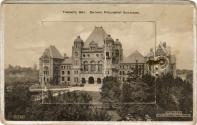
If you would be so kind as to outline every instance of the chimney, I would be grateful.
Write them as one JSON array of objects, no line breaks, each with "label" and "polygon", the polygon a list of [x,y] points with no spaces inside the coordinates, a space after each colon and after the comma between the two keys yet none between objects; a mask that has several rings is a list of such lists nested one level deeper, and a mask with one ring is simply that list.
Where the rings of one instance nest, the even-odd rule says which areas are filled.
[{"label": "chimney", "polygon": [[67,54],[65,52],[64,55],[64,59],[68,58]]},{"label": "chimney", "polygon": [[166,42],[164,40],[163,44],[163,47],[166,48]]},{"label": "chimney", "polygon": [[150,52],[153,52],[153,48],[150,48]]}]

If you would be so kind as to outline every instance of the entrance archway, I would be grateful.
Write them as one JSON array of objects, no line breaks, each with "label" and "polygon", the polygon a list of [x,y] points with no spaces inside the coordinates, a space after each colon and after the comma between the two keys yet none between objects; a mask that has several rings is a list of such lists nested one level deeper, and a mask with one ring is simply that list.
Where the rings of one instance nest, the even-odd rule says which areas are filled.
[{"label": "entrance archway", "polygon": [[85,78],[82,78],[82,84],[85,84],[86,82]]},{"label": "entrance archway", "polygon": [[90,84],[94,84],[94,78],[93,77],[89,77],[88,82]]},{"label": "entrance archway", "polygon": [[101,84],[101,78],[97,78],[97,84]]}]

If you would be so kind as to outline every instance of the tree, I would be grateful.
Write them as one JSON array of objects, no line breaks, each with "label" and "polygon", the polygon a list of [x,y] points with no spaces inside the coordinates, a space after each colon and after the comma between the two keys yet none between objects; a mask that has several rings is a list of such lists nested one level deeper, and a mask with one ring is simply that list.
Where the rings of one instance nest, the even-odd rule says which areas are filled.
[{"label": "tree", "polygon": [[[193,102],[192,95],[193,91],[192,88],[192,84],[190,84],[186,81],[184,81],[178,77],[174,78],[171,74],[167,74],[161,77],[156,80],[157,90],[157,99],[156,97],[157,103],[157,112],[159,113],[163,113],[166,111],[182,111],[182,113],[190,114],[192,115],[193,108],[192,107]],[[186,118],[178,118],[178,120],[191,120],[192,118],[193,117],[191,117]],[[174,119],[166,118],[163,120],[172,120]],[[159,120],[161,120],[160,118]]]},{"label": "tree", "polygon": [[[19,114],[25,114],[26,110],[27,107],[30,106],[31,102],[30,93],[28,90],[28,86],[24,84],[18,84],[13,86],[13,90],[10,92],[6,92],[5,90],[5,118],[8,120],[20,120],[12,116]],[[22,120],[24,119],[19,119]]]},{"label": "tree", "polygon": [[[43,104],[40,102],[35,102],[31,101],[31,93],[29,93],[28,88],[28,87],[21,86],[17,86],[14,91],[7,95],[5,99],[6,103],[5,104],[5,115],[7,120],[20,120],[27,121],[25,120],[31,121],[29,120],[50,121],[95,121],[97,120],[106,121],[110,120],[110,117],[107,112],[103,109],[99,109],[95,106],[91,104],[91,100],[92,100],[91,96],[86,92],[78,91],[69,92],[62,95],[59,95],[55,97],[52,97],[52,93],[50,91],[48,92],[49,96],[48,100],[51,104]],[[16,113],[22,115],[26,116],[25,117],[24,119],[15,119],[14,116]],[[60,101],[58,100],[63,97],[62,104],[56,104],[52,101]]]},{"label": "tree", "polygon": [[[155,101],[155,78],[149,75],[145,75],[141,77],[138,75],[138,71],[137,68],[132,72],[128,73],[128,77],[126,82],[124,82],[122,86],[121,105],[120,109],[118,109],[118,112],[123,119],[129,114],[136,117],[137,120],[140,117],[144,118],[143,117],[148,114],[152,117],[154,113],[155,115],[155,106],[153,105]],[[143,104],[145,103],[151,103],[149,104]],[[151,109],[153,110],[148,110]]]},{"label": "tree", "polygon": [[122,95],[121,100],[123,103],[134,102],[142,102],[140,103],[147,102],[151,102],[155,101],[155,82],[154,77],[153,77],[149,75],[144,75],[143,77],[139,77],[137,74],[137,72],[130,72],[128,75],[127,81],[124,84],[123,82],[122,91]]},{"label": "tree", "polygon": [[101,89],[101,101],[103,102],[104,106],[111,107],[109,108],[113,108],[118,105],[116,104],[119,103],[120,103],[121,89],[121,83],[116,79],[118,78],[110,77],[106,77],[103,79],[103,83]]}]

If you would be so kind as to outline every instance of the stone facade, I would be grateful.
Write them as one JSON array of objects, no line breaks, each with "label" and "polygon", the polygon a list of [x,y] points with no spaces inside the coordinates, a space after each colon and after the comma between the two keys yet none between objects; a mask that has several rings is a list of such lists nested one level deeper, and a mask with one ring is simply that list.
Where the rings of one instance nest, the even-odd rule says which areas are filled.
[{"label": "stone facade", "polygon": [[[82,84],[101,84],[104,77],[109,76],[113,76],[119,78],[120,81],[124,82],[127,78],[127,74],[132,71],[137,69],[139,77],[146,73],[149,73],[147,69],[146,61],[152,57],[151,53],[145,57],[139,52],[137,50],[133,52],[129,57],[123,58],[123,52],[122,45],[119,39],[114,40],[110,35],[106,33],[102,27],[95,27],[93,31],[89,36],[85,42],[78,36],[74,41],[72,48],[72,56],[67,58],[67,55],[62,56],[57,49],[53,46],[47,47],[39,60],[40,64],[40,75],[39,79],[40,83],[63,84],[71,85]],[[156,52],[159,56],[159,54],[166,56],[170,59],[170,68],[165,72],[175,72],[176,60],[169,54],[171,53],[166,54],[162,53],[161,46],[159,46]],[[165,46],[164,44],[161,45]]]}]

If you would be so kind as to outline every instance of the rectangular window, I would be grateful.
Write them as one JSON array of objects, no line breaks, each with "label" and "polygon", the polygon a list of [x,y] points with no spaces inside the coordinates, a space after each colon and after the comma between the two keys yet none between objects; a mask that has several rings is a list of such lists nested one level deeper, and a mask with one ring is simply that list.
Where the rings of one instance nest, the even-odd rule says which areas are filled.
[{"label": "rectangular window", "polygon": [[74,79],[74,82],[78,82],[78,78],[76,76]]},{"label": "rectangular window", "polygon": [[109,52],[106,52],[106,58],[109,58]]},{"label": "rectangular window", "polygon": [[49,71],[44,71],[44,74],[47,75],[49,74]]},{"label": "rectangular window", "polygon": [[98,64],[98,71],[101,71],[102,69],[102,64]]},{"label": "rectangular window", "polygon": [[62,75],[64,75],[64,71],[62,71]]},{"label": "rectangular window", "polygon": [[68,76],[70,73],[70,71],[67,71]]},{"label": "rectangular window", "polygon": [[93,73],[96,69],[96,66],[97,65],[93,64],[91,66],[91,70]]},{"label": "rectangular window", "polygon": [[78,60],[75,60],[75,65],[78,65]]},{"label": "rectangular window", "polygon": [[70,81],[70,77],[67,77],[67,81]]},{"label": "rectangular window", "polygon": [[109,74],[109,71],[106,71],[106,74]]}]

